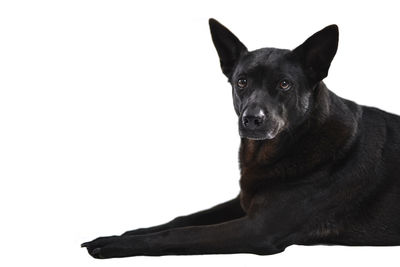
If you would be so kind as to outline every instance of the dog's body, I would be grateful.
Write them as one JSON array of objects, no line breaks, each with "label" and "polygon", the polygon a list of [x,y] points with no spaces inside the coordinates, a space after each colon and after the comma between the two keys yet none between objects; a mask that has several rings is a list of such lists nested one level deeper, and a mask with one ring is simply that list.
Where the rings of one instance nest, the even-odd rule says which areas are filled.
[{"label": "dog's body", "polygon": [[315,34],[293,51],[269,48],[248,52],[246,48],[230,31],[214,20],[210,20],[212,36],[220,58],[222,70],[232,85],[235,110],[239,117],[239,130],[242,140],[240,149],[241,191],[237,198],[204,211],[190,215],[179,217],[163,225],[130,231],[120,236],[103,237],[83,244],[94,258],[105,258],[143,255],[242,253],[271,254],[281,252],[288,246],[294,244],[390,245],[400,245],[400,117],[374,108],[362,106],[337,96],[327,89],[322,81],[327,75],[330,64],[336,52],[338,39],[337,27],[332,25]]}]

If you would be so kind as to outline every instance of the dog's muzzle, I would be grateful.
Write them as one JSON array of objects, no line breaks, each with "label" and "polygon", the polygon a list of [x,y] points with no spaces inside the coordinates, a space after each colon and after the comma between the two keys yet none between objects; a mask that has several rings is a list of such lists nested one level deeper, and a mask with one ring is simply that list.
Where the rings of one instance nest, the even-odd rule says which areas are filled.
[{"label": "dog's muzzle", "polygon": [[239,133],[241,137],[254,140],[258,140],[271,139],[275,138],[284,126],[284,121],[278,117],[273,115],[267,114],[261,109],[252,110],[246,109],[243,113],[239,118]]}]

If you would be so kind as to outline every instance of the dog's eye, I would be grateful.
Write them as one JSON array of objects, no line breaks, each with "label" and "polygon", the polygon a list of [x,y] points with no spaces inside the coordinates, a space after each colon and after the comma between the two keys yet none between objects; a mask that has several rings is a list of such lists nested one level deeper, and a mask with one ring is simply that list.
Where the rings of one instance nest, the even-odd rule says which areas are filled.
[{"label": "dog's eye", "polygon": [[247,80],[245,79],[239,79],[237,82],[237,86],[242,89],[246,87],[247,85]]},{"label": "dog's eye", "polygon": [[290,89],[292,85],[291,84],[290,82],[286,80],[281,80],[283,81],[280,81],[279,85],[280,89],[285,90],[285,91]]}]

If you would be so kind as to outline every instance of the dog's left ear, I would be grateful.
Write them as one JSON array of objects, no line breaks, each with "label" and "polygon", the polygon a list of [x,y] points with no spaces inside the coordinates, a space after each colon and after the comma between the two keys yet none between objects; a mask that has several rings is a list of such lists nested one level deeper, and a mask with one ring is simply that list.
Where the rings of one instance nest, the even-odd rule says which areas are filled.
[{"label": "dog's left ear", "polygon": [[307,74],[313,83],[319,82],[320,81],[327,77],[329,68],[332,61],[336,53],[338,45],[339,34],[337,25],[330,25],[321,30],[310,37],[302,44],[293,50],[292,54],[298,59],[305,69]]}]

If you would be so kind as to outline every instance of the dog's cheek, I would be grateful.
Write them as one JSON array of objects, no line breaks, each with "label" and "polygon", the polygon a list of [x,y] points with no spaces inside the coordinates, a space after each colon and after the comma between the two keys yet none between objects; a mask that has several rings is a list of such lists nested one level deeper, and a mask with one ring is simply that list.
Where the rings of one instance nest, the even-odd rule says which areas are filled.
[{"label": "dog's cheek", "polygon": [[241,102],[240,98],[239,97],[233,89],[233,102],[235,111],[238,116],[240,116]]},{"label": "dog's cheek", "polygon": [[307,93],[306,95],[301,98],[300,105],[303,115],[304,114],[308,111],[310,102],[310,93]]},{"label": "dog's cheek", "polygon": [[311,92],[304,92],[298,96],[296,103],[297,109],[298,114],[301,116],[305,115],[309,109],[310,107],[310,102]]}]

